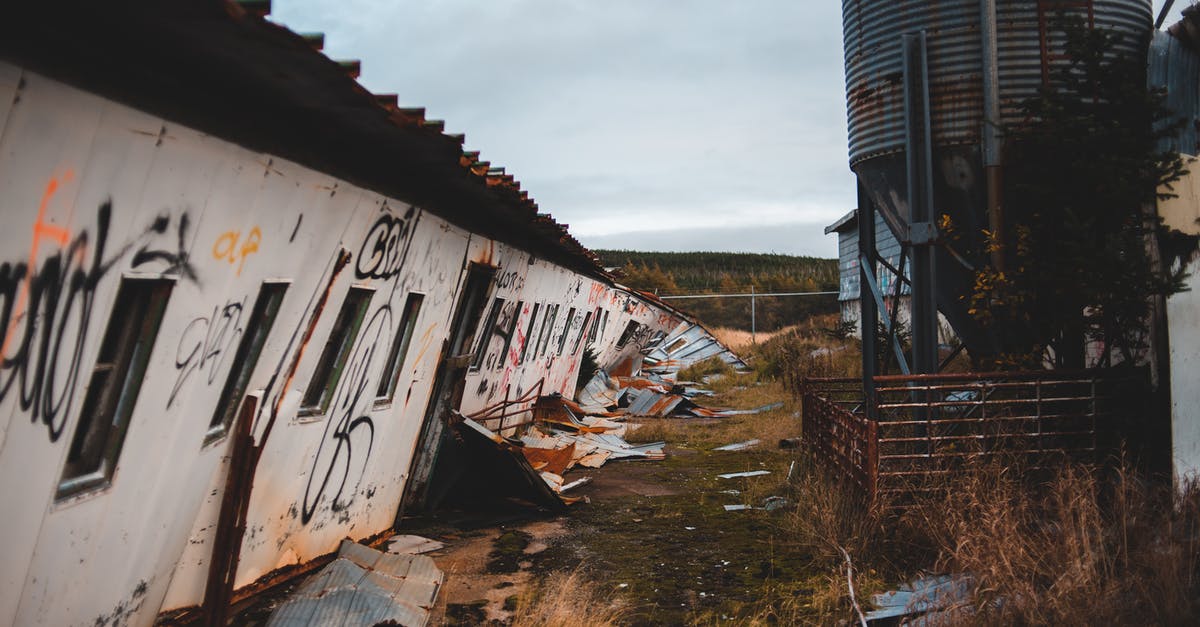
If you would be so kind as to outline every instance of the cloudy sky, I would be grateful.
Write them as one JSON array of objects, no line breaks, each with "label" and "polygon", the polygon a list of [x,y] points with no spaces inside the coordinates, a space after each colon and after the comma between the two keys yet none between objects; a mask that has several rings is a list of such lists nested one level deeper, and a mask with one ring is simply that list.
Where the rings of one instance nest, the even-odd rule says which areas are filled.
[{"label": "cloudy sky", "polygon": [[821,229],[855,205],[854,182],[847,165],[840,1],[824,0],[274,0],[272,18],[299,32],[326,32],[325,53],[336,59],[362,59],[362,84],[376,93],[398,93],[401,106],[426,106],[428,117],[445,120],[448,132],[466,133],[468,147],[515,176],[539,203],[589,247],[653,250],[724,250],[836,256],[836,240]]}]

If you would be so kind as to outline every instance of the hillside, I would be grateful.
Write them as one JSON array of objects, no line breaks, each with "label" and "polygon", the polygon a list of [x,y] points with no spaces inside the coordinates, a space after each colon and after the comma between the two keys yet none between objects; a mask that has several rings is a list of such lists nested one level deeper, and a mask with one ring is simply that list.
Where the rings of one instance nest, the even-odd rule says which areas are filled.
[{"label": "hillside", "polygon": [[[634,288],[656,292],[661,295],[735,293],[760,292],[803,292],[836,290],[838,283],[837,260],[774,254],[707,252],[650,252],[611,250],[595,250],[606,267],[619,267],[623,283]],[[836,295],[793,297],[760,297],[755,300],[758,330],[769,331],[805,320],[808,316],[837,312]],[[750,298],[711,298],[671,300],[672,304],[695,315],[708,325],[750,329]]]}]

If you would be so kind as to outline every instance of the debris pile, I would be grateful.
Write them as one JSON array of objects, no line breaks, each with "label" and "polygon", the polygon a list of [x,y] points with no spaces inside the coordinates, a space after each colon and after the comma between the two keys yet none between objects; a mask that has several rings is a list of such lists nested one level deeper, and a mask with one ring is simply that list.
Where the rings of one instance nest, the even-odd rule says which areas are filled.
[{"label": "debris pile", "polygon": [[[597,468],[612,460],[664,460],[665,441],[631,445],[624,437],[639,425],[625,422],[630,417],[685,417],[716,418],[767,411],[783,405],[776,403],[749,410],[715,409],[701,406],[693,399],[714,394],[697,383],[676,381],[679,369],[715,357],[742,371],[747,366],[699,325],[684,322],[671,333],[659,338],[639,355],[630,355],[606,369],[598,369],[578,392],[576,402],[556,394],[540,397],[540,386],[517,399],[505,401],[469,416],[455,415],[454,426],[476,471],[518,498],[558,509],[582,499],[564,494],[590,480],[589,476],[570,482],[563,476],[576,467]],[[533,415],[517,429],[504,423],[502,419],[527,412]],[[495,431],[485,424],[495,424]]]}]

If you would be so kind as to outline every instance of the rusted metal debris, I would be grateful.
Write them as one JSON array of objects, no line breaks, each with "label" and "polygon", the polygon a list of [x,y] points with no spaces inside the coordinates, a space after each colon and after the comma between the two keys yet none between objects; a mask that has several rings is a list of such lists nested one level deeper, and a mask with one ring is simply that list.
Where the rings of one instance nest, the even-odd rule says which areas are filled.
[{"label": "rusted metal debris", "polygon": [[333,625],[349,627],[366,627],[383,623],[414,627],[426,625],[445,575],[429,557],[410,553],[384,553],[345,539],[336,559],[307,581],[273,612],[268,622],[268,627],[299,627]]}]

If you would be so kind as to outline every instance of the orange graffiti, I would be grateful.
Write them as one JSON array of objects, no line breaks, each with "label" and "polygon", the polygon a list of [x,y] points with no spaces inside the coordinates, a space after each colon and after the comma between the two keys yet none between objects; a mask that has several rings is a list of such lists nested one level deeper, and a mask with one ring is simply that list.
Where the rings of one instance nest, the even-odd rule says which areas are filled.
[{"label": "orange graffiti", "polygon": [[[50,239],[62,247],[68,243],[70,235],[68,229],[45,222],[45,214],[50,201],[59,188],[59,178],[51,177],[47,184],[40,202],[36,219],[33,229],[27,272],[15,305],[11,321],[0,344],[0,356],[5,354],[12,336],[25,312],[35,267],[42,238]],[[62,175],[62,182],[69,182],[73,177],[73,171],[69,169]]]},{"label": "orange graffiti", "polygon": [[221,235],[214,243],[212,250],[214,258],[228,260],[230,264],[238,263],[236,275],[240,276],[248,256],[258,251],[262,236],[260,228],[256,226],[251,228],[244,241],[241,241],[241,231],[228,231]]}]

